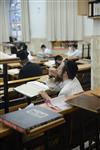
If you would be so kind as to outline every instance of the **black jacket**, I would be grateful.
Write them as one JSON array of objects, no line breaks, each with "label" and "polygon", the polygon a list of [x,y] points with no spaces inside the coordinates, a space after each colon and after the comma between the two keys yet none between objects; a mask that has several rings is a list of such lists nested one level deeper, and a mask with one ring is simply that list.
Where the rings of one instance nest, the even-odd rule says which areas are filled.
[{"label": "black jacket", "polygon": [[38,64],[30,62],[27,62],[22,68],[19,73],[19,78],[24,78],[37,76],[42,75],[42,70]]}]

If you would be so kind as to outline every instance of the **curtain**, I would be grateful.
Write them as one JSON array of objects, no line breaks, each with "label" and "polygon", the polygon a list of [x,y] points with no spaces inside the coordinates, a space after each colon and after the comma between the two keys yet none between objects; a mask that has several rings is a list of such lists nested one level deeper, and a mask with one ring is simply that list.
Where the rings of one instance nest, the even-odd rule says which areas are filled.
[{"label": "curtain", "polygon": [[9,40],[9,0],[0,0],[0,21],[1,19],[0,24],[0,43],[4,42],[8,42]]},{"label": "curtain", "polygon": [[30,26],[29,13],[29,1],[27,0],[21,0],[22,16],[22,40],[25,42],[29,42],[30,40]]},{"label": "curtain", "polygon": [[82,33],[83,31],[83,19],[82,17],[77,15],[77,0],[47,0],[47,39],[51,41],[57,41],[74,40],[81,40],[83,37]]}]

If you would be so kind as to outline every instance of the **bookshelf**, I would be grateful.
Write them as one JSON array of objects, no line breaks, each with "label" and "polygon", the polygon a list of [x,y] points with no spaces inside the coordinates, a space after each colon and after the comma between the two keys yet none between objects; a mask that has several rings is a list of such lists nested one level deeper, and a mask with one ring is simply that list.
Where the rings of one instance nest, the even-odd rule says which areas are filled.
[{"label": "bookshelf", "polygon": [[94,0],[96,1],[93,0],[91,1],[89,1],[88,4],[88,16],[91,18],[96,19],[100,19],[100,0]]},{"label": "bookshelf", "polygon": [[78,0],[78,6],[77,4],[78,8],[77,6],[78,10],[78,15],[84,16],[88,16],[89,18],[96,19],[100,19],[100,0]]}]

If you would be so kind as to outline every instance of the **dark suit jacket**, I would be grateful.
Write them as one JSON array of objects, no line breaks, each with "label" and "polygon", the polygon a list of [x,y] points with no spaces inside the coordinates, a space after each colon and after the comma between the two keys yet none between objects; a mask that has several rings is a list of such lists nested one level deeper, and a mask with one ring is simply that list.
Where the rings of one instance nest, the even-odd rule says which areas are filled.
[{"label": "dark suit jacket", "polygon": [[37,76],[42,75],[42,70],[38,64],[30,62],[27,62],[22,68],[19,73],[19,78],[24,78]]}]

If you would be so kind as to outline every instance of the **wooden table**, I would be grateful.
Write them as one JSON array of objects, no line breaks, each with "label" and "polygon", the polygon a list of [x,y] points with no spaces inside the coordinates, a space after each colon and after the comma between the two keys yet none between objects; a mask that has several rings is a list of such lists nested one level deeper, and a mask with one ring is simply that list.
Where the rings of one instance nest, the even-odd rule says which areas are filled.
[{"label": "wooden table", "polygon": [[12,130],[6,126],[4,126],[1,122],[0,124],[0,138],[2,138],[12,133]]},{"label": "wooden table", "polygon": [[78,67],[78,71],[82,71],[86,70],[91,69],[91,64],[79,64]]},{"label": "wooden table", "polygon": [[[51,132],[54,132],[54,136],[56,132],[58,132],[58,128],[60,130],[59,132],[61,132],[60,136],[60,140],[63,142],[61,142],[63,146],[62,148],[64,149],[66,144],[66,140],[65,136],[66,138],[65,131],[65,120],[63,118],[59,118],[61,119],[53,120],[50,122],[35,128],[29,131],[31,132],[27,135],[25,135],[18,133],[16,134],[17,138],[17,142],[16,140],[18,146],[18,150],[23,150],[26,146],[26,148],[31,146],[31,147],[35,147],[39,146],[40,143],[41,145],[41,141],[43,142],[42,145],[44,145],[45,149],[45,150],[48,149],[48,150],[50,149],[50,145],[49,143],[50,139],[48,138],[51,138],[47,136],[50,136],[50,134],[52,139],[52,135],[53,133]],[[12,130],[6,127],[1,124],[0,131],[0,136],[1,138],[5,136],[7,137],[9,133],[10,135],[12,132]],[[60,150],[62,150],[61,147]],[[62,133],[62,137],[61,135]],[[57,131],[56,130],[57,128]],[[54,140],[54,137],[53,138]]]},{"label": "wooden table", "polygon": [[[79,108],[83,109],[87,111],[89,111],[93,113],[93,116],[95,116],[95,121],[96,127],[95,131],[96,129],[96,136],[95,134],[96,138],[96,150],[99,150],[100,149],[99,144],[99,127],[100,111],[100,98],[96,96],[93,95],[92,92],[95,93],[92,91],[93,92],[90,91],[88,92],[87,92],[84,94],[78,97],[68,100],[68,103],[73,106],[75,106]],[[84,150],[84,126],[85,122],[82,122],[82,118],[80,123],[82,128],[81,134],[81,138],[80,149]],[[98,91],[98,88],[96,91],[96,95],[99,90],[100,90],[100,87]]]}]

